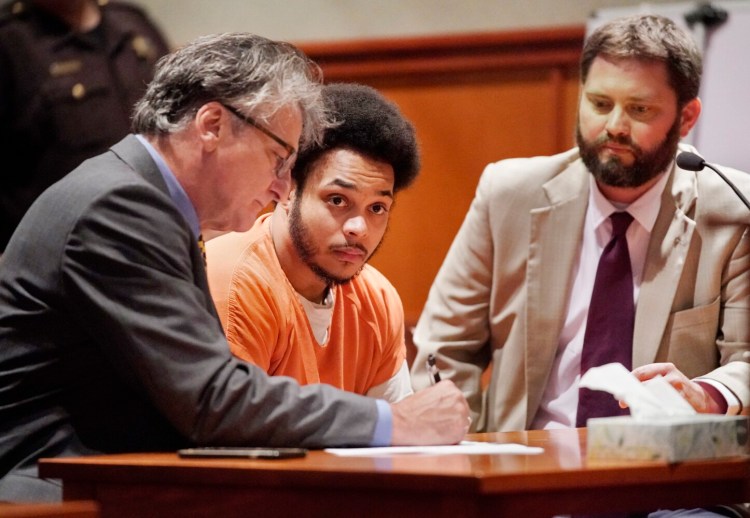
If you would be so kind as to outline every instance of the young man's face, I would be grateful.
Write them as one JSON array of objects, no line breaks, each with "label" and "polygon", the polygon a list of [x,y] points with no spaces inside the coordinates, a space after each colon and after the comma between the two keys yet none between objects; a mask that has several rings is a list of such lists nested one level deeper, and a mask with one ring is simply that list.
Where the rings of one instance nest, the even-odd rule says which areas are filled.
[{"label": "young man's face", "polygon": [[694,124],[700,110],[698,99],[691,101],[682,109],[678,109],[677,95],[669,83],[666,64],[648,60],[612,58],[598,55],[593,61],[586,81],[582,86],[578,118],[577,139],[583,161],[601,184],[617,187],[638,187],[647,183],[668,167],[675,155],[680,137],[686,135]]},{"label": "young man's face", "polygon": [[389,214],[393,201],[394,172],[390,164],[373,160],[356,152],[346,149],[335,149],[325,153],[312,168],[302,195],[294,194],[289,215],[289,232],[296,251],[304,263],[320,278],[329,283],[345,283],[358,273],[379,246],[387,229]]}]

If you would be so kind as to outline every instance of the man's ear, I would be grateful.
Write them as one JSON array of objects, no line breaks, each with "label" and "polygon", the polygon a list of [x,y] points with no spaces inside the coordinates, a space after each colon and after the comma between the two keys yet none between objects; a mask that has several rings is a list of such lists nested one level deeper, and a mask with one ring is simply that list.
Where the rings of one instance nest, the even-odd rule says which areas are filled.
[{"label": "man's ear", "polygon": [[287,197],[283,202],[279,202],[279,206],[288,214],[291,208],[293,202],[297,195],[296,190],[296,182],[292,181],[289,193]]},{"label": "man's ear", "polygon": [[201,106],[197,112],[194,121],[194,125],[200,139],[206,151],[211,151],[215,150],[222,135],[222,132],[227,130],[229,122],[225,111],[218,102],[212,101]]},{"label": "man's ear", "polygon": [[696,123],[702,110],[702,104],[699,98],[696,97],[687,103],[683,107],[680,114],[680,136],[685,138]]}]

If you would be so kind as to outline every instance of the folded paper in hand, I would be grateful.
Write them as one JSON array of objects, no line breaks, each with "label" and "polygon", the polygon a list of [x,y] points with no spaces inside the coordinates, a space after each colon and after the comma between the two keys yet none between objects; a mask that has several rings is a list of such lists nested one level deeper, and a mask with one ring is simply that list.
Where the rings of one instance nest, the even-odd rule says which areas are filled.
[{"label": "folded paper in hand", "polygon": [[641,382],[620,363],[611,363],[602,366],[589,369],[581,378],[580,387],[609,392],[617,399],[626,402],[630,410],[632,417],[638,420],[669,416],[684,416],[697,414],[694,409],[663,377],[659,375],[645,382]]}]

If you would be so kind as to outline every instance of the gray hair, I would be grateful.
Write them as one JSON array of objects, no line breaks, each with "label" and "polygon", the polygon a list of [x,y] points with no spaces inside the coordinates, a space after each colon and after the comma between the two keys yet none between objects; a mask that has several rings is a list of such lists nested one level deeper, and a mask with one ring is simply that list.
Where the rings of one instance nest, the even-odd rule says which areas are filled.
[{"label": "gray hair", "polygon": [[248,33],[226,33],[201,37],[161,59],[157,64],[155,75],[143,97],[137,102],[133,112],[132,127],[134,132],[149,135],[165,135],[185,129],[203,104],[213,101],[233,106],[244,113],[266,122],[281,108],[295,104],[300,110],[304,121],[300,147],[320,142],[323,132],[331,124],[321,96],[322,74],[319,67],[294,46],[285,42],[274,41]]},{"label": "gray hair", "polygon": [[670,84],[678,97],[678,104],[682,106],[698,96],[702,72],[702,60],[701,53],[694,39],[667,17],[652,15],[636,15],[614,20],[596,29],[589,37],[584,45],[581,60],[581,81],[585,83],[589,70],[594,59],[601,54],[616,58],[629,58],[660,61],[666,63]]}]

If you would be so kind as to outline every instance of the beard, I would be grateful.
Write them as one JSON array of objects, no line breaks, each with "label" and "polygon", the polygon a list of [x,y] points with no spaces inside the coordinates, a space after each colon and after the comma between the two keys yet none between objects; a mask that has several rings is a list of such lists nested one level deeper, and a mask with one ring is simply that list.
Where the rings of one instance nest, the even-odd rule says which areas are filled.
[{"label": "beard", "polygon": [[[576,139],[582,160],[597,181],[607,186],[631,188],[642,186],[665,170],[670,164],[675,156],[680,137],[680,120],[678,116],[664,139],[653,151],[646,152],[640,147],[633,143],[629,136],[612,137],[608,136],[601,137],[592,142],[585,141],[580,131],[580,122],[576,129]],[[634,162],[629,166],[624,165],[617,156],[604,161],[599,158],[599,150],[608,142],[629,146],[634,154]]]},{"label": "beard", "polygon": [[341,285],[346,284],[359,274],[369,258],[376,252],[380,245],[374,250],[372,254],[368,257],[366,248],[359,244],[353,245],[344,244],[339,247],[331,246],[331,250],[347,247],[355,246],[364,252],[366,259],[358,270],[353,275],[346,277],[339,276],[322,267],[314,258],[318,252],[318,248],[315,244],[308,226],[305,224],[301,215],[300,202],[300,198],[296,198],[293,202],[289,215],[289,231],[292,243],[296,251],[300,258],[310,270],[328,285]]}]

